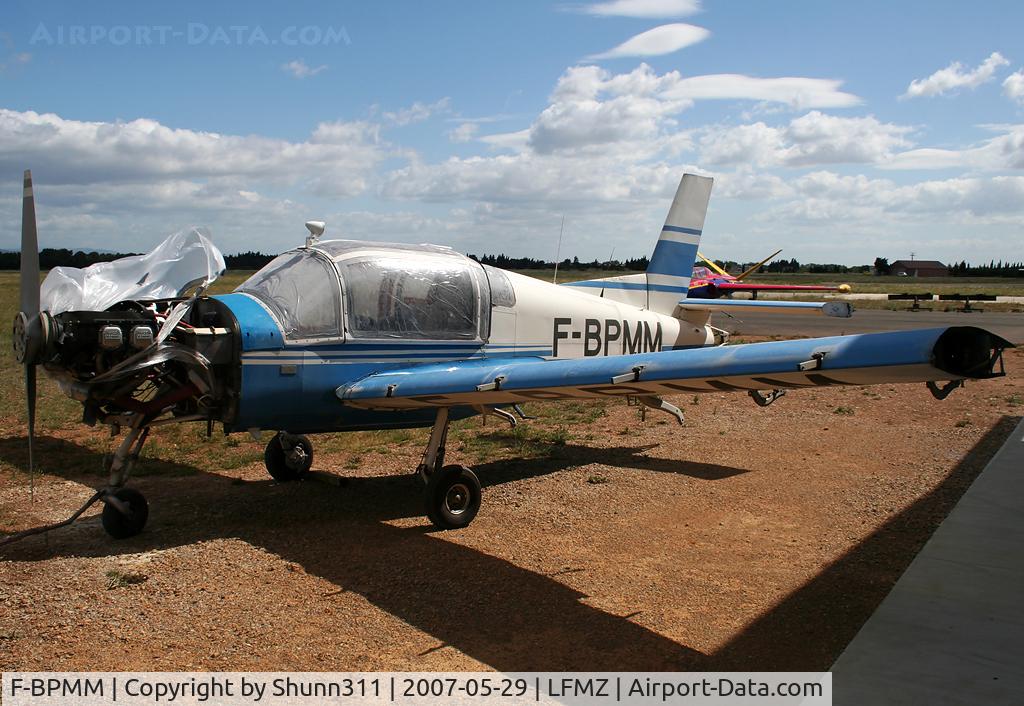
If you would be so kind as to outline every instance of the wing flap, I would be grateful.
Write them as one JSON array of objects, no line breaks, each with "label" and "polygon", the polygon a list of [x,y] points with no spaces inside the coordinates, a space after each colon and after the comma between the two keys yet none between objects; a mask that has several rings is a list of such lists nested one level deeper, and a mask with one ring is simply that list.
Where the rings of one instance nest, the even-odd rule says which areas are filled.
[{"label": "wing flap", "polygon": [[461,361],[423,365],[373,374],[336,389],[336,394],[343,403],[362,408],[395,410],[445,406],[513,404],[525,401],[636,395],[761,390],[767,389],[982,378],[999,375],[993,370],[1002,350],[1012,344],[984,330],[972,327],[943,328],[737,345],[619,356],[564,360],[524,359],[493,361]]}]

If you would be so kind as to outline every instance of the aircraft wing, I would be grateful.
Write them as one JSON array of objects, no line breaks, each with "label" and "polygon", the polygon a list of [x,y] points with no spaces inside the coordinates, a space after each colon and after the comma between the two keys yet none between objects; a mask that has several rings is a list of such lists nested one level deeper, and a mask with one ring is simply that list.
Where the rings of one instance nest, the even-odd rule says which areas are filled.
[{"label": "aircraft wing", "polygon": [[465,405],[469,406],[511,404],[527,401],[616,396],[740,391],[823,386],[987,378],[1003,374],[995,369],[1003,349],[1013,345],[988,331],[972,327],[942,328],[772,342],[568,360],[524,359],[482,359],[420,365],[372,374],[336,389],[336,395],[343,403],[361,408],[395,410]]},{"label": "aircraft wing", "polygon": [[737,300],[729,298],[708,299],[694,298],[681,299],[678,305],[679,309],[686,311],[738,312],[751,311],[774,312],[797,314],[818,314],[831,317],[848,318],[852,316],[853,308],[849,302],[843,301],[810,302],[765,300]]},{"label": "aircraft wing", "polygon": [[720,282],[716,281],[714,284],[714,289],[726,292],[735,292],[784,291],[799,292],[803,291],[812,292],[826,292],[839,291],[839,287],[815,285],[762,284],[756,284],[738,281],[734,282]]}]

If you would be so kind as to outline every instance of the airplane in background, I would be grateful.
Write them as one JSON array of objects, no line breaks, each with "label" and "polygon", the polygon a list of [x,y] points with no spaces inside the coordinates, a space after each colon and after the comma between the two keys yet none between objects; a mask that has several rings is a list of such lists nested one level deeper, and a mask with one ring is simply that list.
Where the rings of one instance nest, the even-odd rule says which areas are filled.
[{"label": "airplane in background", "polygon": [[1001,353],[1010,343],[978,327],[956,327],[724,346],[729,334],[708,324],[712,311],[739,306],[848,317],[852,310],[848,302],[777,302],[687,298],[713,180],[684,174],[645,273],[579,285],[557,285],[487,266],[443,246],[321,239],[324,223],[308,221],[306,244],[280,255],[229,294],[206,296],[205,289],[223,268],[223,258],[202,234],[169,238],[150,256],[123,259],[96,269],[55,268],[40,288],[35,208],[31,174],[24,173],[20,305],[12,334],[15,356],[24,366],[28,408],[29,469],[32,474],[37,365],[55,379],[63,393],[83,404],[83,422],[125,432],[110,462],[108,480],[77,513],[57,526],[70,523],[93,503],[103,502],[102,527],[116,539],[141,532],[149,512],[144,496],[126,484],[151,429],[178,422],[220,423],[225,433],[274,431],[263,456],[269,474],[278,481],[300,480],[311,468],[314,450],[306,434],[431,426],[429,439],[417,472],[423,483],[425,514],[438,529],[467,527],[481,507],[481,484],[471,468],[443,463],[450,420],[492,413],[515,425],[514,406],[522,402],[627,397],[683,420],[682,412],[660,395],[742,391],[764,406],[787,388],[922,381],[940,400],[965,379],[1003,375]]},{"label": "airplane in background", "polygon": [[737,292],[749,292],[755,300],[759,292],[834,292],[847,293],[851,291],[850,285],[842,284],[835,286],[772,284],[761,284],[749,283],[742,281],[783,251],[781,249],[736,276],[731,275],[698,251],[697,255],[708,267],[695,266],[694,268],[688,296],[695,298],[715,298],[732,295]]}]

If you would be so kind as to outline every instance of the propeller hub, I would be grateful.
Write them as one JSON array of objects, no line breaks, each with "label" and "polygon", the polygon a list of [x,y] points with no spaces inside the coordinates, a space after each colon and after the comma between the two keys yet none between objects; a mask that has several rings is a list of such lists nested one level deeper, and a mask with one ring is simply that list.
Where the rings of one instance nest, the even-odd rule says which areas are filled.
[{"label": "propeller hub", "polygon": [[12,345],[15,358],[19,364],[32,365],[39,363],[47,344],[48,321],[43,320],[48,316],[44,313],[30,317],[24,312],[18,312],[14,318],[12,330]]}]

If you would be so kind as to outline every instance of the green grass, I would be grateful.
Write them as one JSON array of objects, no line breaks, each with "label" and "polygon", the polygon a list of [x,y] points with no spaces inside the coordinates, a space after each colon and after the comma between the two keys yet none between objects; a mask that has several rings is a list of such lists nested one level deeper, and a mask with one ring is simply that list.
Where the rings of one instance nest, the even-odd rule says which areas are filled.
[{"label": "green grass", "polygon": [[[793,274],[760,274],[749,277],[744,281],[765,284],[813,285],[829,285],[850,284],[854,293],[881,293],[986,294],[998,296],[1024,296],[1024,278],[940,277],[915,278],[864,274],[822,274],[797,273]],[[579,270],[569,270],[559,269],[558,283],[603,278],[637,273],[633,271]],[[517,270],[521,274],[550,282],[554,273],[553,269]]]},{"label": "green grass", "polygon": [[[561,284],[568,282],[607,278],[633,274],[637,274],[640,272],[631,270],[613,271],[597,269],[571,270],[559,269],[557,275],[557,283]],[[551,283],[555,274],[554,269],[512,270],[520,274]]]},{"label": "green grass", "polygon": [[1024,296],[1024,278],[950,277],[925,277],[921,278],[871,275],[863,274],[796,274],[771,275],[761,274],[750,277],[747,281],[754,283],[802,285],[823,285],[850,284],[853,293],[900,293],[917,294],[921,293],[944,294],[986,294],[998,296]]},{"label": "green grass", "polygon": [[134,572],[122,572],[116,569],[112,569],[107,571],[105,575],[107,580],[106,584],[107,590],[113,590],[143,583],[149,579],[145,574]]}]

